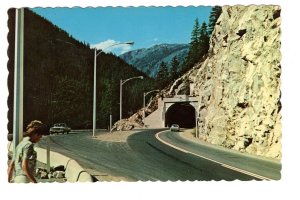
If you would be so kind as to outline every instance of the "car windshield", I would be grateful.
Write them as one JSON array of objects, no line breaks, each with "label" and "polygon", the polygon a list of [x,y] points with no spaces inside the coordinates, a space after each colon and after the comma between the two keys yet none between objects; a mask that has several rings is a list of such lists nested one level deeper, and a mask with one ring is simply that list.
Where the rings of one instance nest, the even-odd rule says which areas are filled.
[{"label": "car windshield", "polygon": [[175,124],[171,125],[174,127],[179,127],[179,125]]},{"label": "car windshield", "polygon": [[55,125],[53,126],[62,127],[67,125],[63,123],[56,123],[58,124],[53,124]]}]

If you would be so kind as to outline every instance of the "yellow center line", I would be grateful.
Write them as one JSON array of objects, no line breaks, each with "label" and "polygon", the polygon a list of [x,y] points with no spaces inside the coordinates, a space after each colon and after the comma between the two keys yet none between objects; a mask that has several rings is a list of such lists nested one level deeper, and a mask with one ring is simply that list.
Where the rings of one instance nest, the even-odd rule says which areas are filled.
[{"label": "yellow center line", "polygon": [[263,180],[274,180],[269,178],[259,175],[255,174],[251,172],[249,172],[245,170],[231,166],[226,164],[212,159],[195,153],[191,152],[176,146],[165,141],[160,138],[159,139],[159,134],[163,133],[168,131],[162,131],[157,133],[156,133],[155,137],[161,142],[173,148],[183,152],[186,153],[191,154],[198,157],[203,158],[205,159],[221,165],[221,166],[238,172],[257,178]]}]

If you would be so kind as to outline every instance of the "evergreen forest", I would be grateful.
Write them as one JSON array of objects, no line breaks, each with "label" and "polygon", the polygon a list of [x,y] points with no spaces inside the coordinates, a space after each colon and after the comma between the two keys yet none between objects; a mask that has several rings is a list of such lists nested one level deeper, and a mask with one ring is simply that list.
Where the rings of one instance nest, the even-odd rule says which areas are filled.
[{"label": "evergreen forest", "polygon": [[[45,123],[50,127],[55,123],[64,122],[68,124],[72,129],[92,128],[93,85],[94,51],[87,43],[78,41],[66,32],[40,16],[36,14],[29,9],[25,9],[24,16],[24,108],[24,129],[30,121],[37,119]],[[124,80],[132,77],[143,76],[145,79],[135,79],[123,85],[123,118],[127,117],[142,107],[143,101],[143,93],[155,89],[154,80],[116,56],[110,53],[101,53],[97,57],[97,83],[96,128],[108,128],[110,117],[112,114],[113,123],[119,120],[119,101],[120,79]],[[8,50],[8,55],[9,59],[7,67],[9,72],[8,81],[7,79],[9,94],[7,102],[8,106],[8,132],[12,133],[13,125],[14,61],[15,19],[15,9],[8,9],[8,24],[9,32],[7,37],[9,45]]]},{"label": "evergreen forest", "polygon": [[173,57],[170,63],[170,69],[168,69],[168,63],[164,62],[161,62],[158,69],[158,72],[155,78],[156,82],[157,88],[162,89],[167,86],[175,80],[191,69],[195,64],[202,61],[207,56],[209,48],[209,41],[217,21],[222,11],[222,7],[218,6],[213,6],[209,17],[208,26],[205,21],[200,25],[198,18],[195,19],[194,25],[192,30],[188,53],[181,65],[176,56]]},{"label": "evergreen forest", "polygon": [[204,22],[200,25],[198,18],[195,19],[195,21],[193,29],[191,33],[191,37],[190,46],[189,52],[186,58],[182,68],[181,74],[186,72],[194,66],[197,62],[202,61],[205,56],[207,55],[209,48],[209,41],[212,33],[214,29],[216,23],[222,11],[222,7],[218,6],[213,6],[212,9],[210,13],[208,25]]}]

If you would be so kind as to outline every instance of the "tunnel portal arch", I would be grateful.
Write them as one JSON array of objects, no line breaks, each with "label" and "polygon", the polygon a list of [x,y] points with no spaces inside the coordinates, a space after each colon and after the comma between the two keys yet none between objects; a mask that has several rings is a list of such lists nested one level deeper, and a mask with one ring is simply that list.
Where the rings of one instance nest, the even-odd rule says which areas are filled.
[{"label": "tunnel portal arch", "polygon": [[166,112],[165,117],[165,127],[169,127],[173,124],[178,124],[180,127],[185,128],[192,128],[196,126],[196,120],[195,122],[196,116],[196,111],[194,107],[195,106],[193,106],[187,102],[177,102],[179,103],[174,103],[174,104],[170,106]]}]

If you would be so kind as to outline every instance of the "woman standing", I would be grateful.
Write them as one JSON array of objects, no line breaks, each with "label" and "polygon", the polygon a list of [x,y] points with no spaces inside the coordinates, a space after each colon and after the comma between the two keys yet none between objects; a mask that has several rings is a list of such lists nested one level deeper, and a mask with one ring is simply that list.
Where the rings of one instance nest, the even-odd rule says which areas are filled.
[{"label": "woman standing", "polygon": [[34,144],[40,141],[41,137],[46,134],[47,130],[46,126],[41,121],[35,120],[30,122],[26,129],[23,139],[17,146],[14,153],[10,164],[8,168],[8,182],[21,183],[27,183],[31,182],[36,183],[35,174],[37,155],[34,149]]}]

